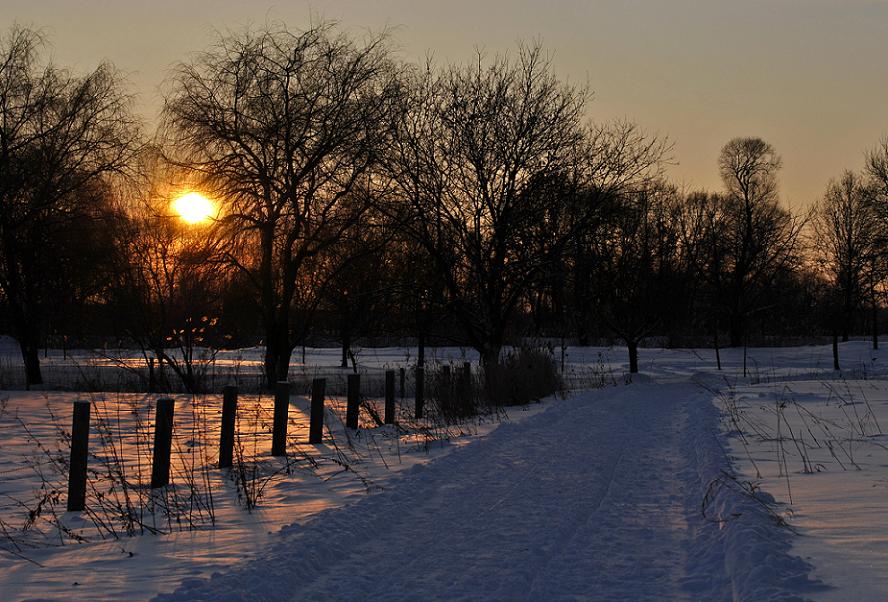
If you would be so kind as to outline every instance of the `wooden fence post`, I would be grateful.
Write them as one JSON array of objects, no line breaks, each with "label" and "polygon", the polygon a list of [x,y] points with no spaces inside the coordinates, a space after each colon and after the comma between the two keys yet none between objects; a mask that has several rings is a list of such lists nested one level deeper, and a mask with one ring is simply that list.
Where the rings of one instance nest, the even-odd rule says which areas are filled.
[{"label": "wooden fence post", "polygon": [[170,465],[174,409],[174,400],[170,398],[162,398],[157,400],[155,411],[154,440],[151,482],[151,489],[169,485]]},{"label": "wooden fence post", "polygon": [[394,370],[387,370],[385,374],[385,409],[384,424],[393,424],[395,421],[395,374]]},{"label": "wooden fence post", "polygon": [[347,382],[347,401],[346,428],[358,429],[359,419],[360,387],[360,374],[349,374]]},{"label": "wooden fence post", "polygon": [[290,389],[290,384],[286,381],[279,381],[276,385],[275,393],[273,421],[272,445],[271,456],[286,456],[286,443]]},{"label": "wooden fence post", "polygon": [[235,423],[237,407],[238,393],[238,387],[230,385],[223,388],[223,400],[219,449],[219,469],[233,466],[233,455],[235,431]]},{"label": "wooden fence post", "polygon": [[424,368],[421,366],[417,366],[415,373],[415,418],[420,420],[423,416],[424,398]]},{"label": "wooden fence post", "polygon": [[75,401],[73,405],[72,432],[69,467],[69,473],[67,507],[67,511],[83,511],[85,507],[87,472],[89,427],[90,419],[90,409],[91,403],[87,401]]},{"label": "wooden fence post", "polygon": [[323,435],[324,413],[324,403],[326,379],[322,378],[315,378],[312,382],[312,392],[310,417],[309,440],[309,444],[317,444],[322,443]]}]

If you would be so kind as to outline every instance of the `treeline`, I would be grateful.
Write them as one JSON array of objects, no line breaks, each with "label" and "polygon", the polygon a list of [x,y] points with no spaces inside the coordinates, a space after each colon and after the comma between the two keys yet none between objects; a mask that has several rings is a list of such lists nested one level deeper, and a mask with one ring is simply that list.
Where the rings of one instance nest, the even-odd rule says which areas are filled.
[{"label": "treeline", "polygon": [[[120,340],[171,366],[186,384],[194,382],[191,359],[198,348],[264,345],[267,383],[285,377],[295,347],[317,340],[341,342],[345,365],[351,345],[365,337],[469,345],[479,351],[486,370],[498,364],[502,347],[530,336],[589,342],[611,336],[627,343],[634,372],[641,340],[657,334],[673,345],[737,346],[792,336],[873,334],[875,344],[886,279],[885,242],[888,225],[888,140],[868,154],[865,169],[835,179],[813,211],[796,216],[778,202],[779,155],[761,138],[730,139],[716,158],[725,187],[720,191],[689,191],[676,186],[663,175],[672,153],[669,141],[647,134],[630,122],[594,124],[586,119],[589,93],[556,78],[542,47],[521,45],[512,56],[476,57],[465,65],[407,64],[397,59],[385,35],[358,40],[325,23],[304,32],[277,27],[223,35],[210,50],[175,68],[169,78],[160,126],[149,136],[142,126],[119,74],[107,64],[82,77],[42,60],[42,35],[22,27],[9,30],[0,44],[0,329],[11,333],[21,345],[29,384],[40,384],[40,347],[92,344],[99,338]],[[192,189],[218,202],[219,214],[208,223],[188,225],[171,211],[171,200]]]}]

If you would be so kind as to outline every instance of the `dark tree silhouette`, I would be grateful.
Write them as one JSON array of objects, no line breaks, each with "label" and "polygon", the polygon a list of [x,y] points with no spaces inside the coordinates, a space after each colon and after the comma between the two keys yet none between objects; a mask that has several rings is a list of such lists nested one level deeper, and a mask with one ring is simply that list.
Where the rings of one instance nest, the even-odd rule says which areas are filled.
[{"label": "dark tree silhouette", "polygon": [[172,200],[183,188],[176,184],[177,175],[156,151],[146,149],[137,162],[142,176],[134,187],[120,194],[127,197],[128,217],[117,229],[118,245],[121,251],[114,274],[114,286],[108,296],[119,332],[139,346],[149,371],[148,385],[151,390],[165,390],[169,384],[164,367],[171,369],[190,393],[203,391],[202,370],[213,356],[207,348],[215,333],[221,312],[220,291],[227,274],[224,266],[212,260],[219,255],[217,233],[211,223],[187,224],[172,210]]},{"label": "dark tree silhouette", "polygon": [[718,268],[725,271],[722,303],[726,310],[731,347],[745,345],[750,317],[761,308],[763,286],[785,265],[798,260],[798,237],[805,220],[799,220],[778,205],[777,172],[781,166],[781,160],[771,145],[758,138],[735,138],[724,145],[719,158],[719,169],[727,191],[721,216],[726,222],[723,227],[726,246]]},{"label": "dark tree silhouette", "polygon": [[584,93],[558,83],[538,47],[521,49],[517,62],[498,57],[488,66],[482,62],[462,68],[453,67],[437,77],[427,73],[418,78],[399,130],[399,174],[406,201],[410,203],[417,218],[409,223],[415,239],[423,245],[447,289],[447,303],[487,368],[497,364],[509,321],[536,273],[556,258],[537,254],[523,241],[528,229],[541,217],[542,207],[528,202],[521,192],[535,175],[551,170],[579,140]]},{"label": "dark tree silhouette", "polygon": [[680,232],[673,207],[676,193],[671,187],[662,184],[646,188],[624,198],[607,222],[602,236],[598,238],[594,251],[598,288],[596,303],[601,318],[608,328],[627,343],[629,355],[630,373],[638,373],[638,350],[640,342],[666,321],[675,317],[683,299],[684,286],[682,270],[686,263],[681,256],[689,249],[680,244]]},{"label": "dark tree silhouette", "polygon": [[879,309],[885,298],[885,282],[888,277],[888,136],[881,140],[878,146],[866,153],[866,174],[868,178],[869,202],[874,215],[873,253],[868,267],[872,338],[873,348],[877,350],[879,343]]},{"label": "dark tree silhouette", "polygon": [[876,219],[870,199],[870,193],[861,177],[851,171],[845,171],[839,180],[831,180],[823,198],[815,208],[813,223],[814,247],[820,261],[826,270],[840,300],[840,324],[831,326],[840,330],[842,341],[847,341],[853,326],[853,317],[868,293],[868,270],[873,260]]},{"label": "dark tree silhouette", "polygon": [[358,185],[370,191],[375,185],[369,171],[388,138],[388,130],[382,127],[397,87],[397,74],[389,58],[384,37],[373,37],[360,46],[325,24],[297,33],[278,28],[222,37],[215,49],[178,68],[165,110],[167,127],[177,163],[199,175],[206,189],[224,202],[221,223],[231,234],[231,251],[227,258],[248,276],[258,294],[265,344],[265,375],[269,385],[287,376],[291,354],[301,331],[294,323],[293,301],[309,260],[337,243],[351,229],[358,225],[370,205],[341,202]]},{"label": "dark tree silhouette", "polygon": [[[481,56],[476,63],[435,74],[430,68],[414,77],[394,126],[397,130],[392,162],[404,201],[410,205],[415,219],[405,222],[410,235],[424,247],[445,291],[446,304],[488,370],[497,365],[510,325],[541,274],[559,261],[567,244],[583,230],[597,213],[597,202],[622,183],[644,171],[659,160],[662,145],[639,134],[631,127],[614,130],[586,130],[580,125],[586,98],[585,92],[558,82],[540,47],[521,47],[515,60],[500,56],[487,65]],[[568,229],[556,229],[545,245],[534,244],[539,225],[551,217],[552,207],[573,199],[535,194],[531,191],[551,174],[578,169],[589,182],[584,204],[574,204],[575,216]]]},{"label": "dark tree silhouette", "polygon": [[70,253],[61,247],[66,242],[82,243],[89,239],[69,237],[73,226],[96,218],[105,202],[109,176],[123,172],[138,146],[138,129],[129,112],[130,98],[121,91],[121,79],[110,65],[104,64],[85,76],[77,77],[52,65],[40,63],[41,35],[28,29],[12,28],[0,42],[0,220],[0,286],[10,312],[13,331],[21,347],[28,386],[42,383],[38,351],[47,310],[52,301],[51,278],[47,277],[56,259]]}]

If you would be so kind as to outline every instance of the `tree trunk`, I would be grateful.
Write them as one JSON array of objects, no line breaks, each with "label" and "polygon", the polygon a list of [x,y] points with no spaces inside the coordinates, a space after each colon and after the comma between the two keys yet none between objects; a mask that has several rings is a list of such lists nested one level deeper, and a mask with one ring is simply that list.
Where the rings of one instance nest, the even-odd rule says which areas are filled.
[{"label": "tree trunk", "polygon": [[872,297],[871,315],[872,325],[871,324],[872,331],[872,347],[875,351],[879,349],[878,307],[878,306],[875,294],[875,290],[872,290]]},{"label": "tree trunk", "polygon": [[19,343],[25,370],[26,386],[29,390],[32,385],[43,385],[39,354],[39,345],[40,335],[33,326],[34,322],[30,318],[21,308],[13,306],[12,319],[13,331]]},{"label": "tree trunk", "polygon": [[636,374],[639,372],[638,363],[638,343],[635,339],[629,340],[627,339],[626,343],[628,348],[629,356],[629,367],[630,374]]},{"label": "tree trunk", "polygon": [[496,399],[497,395],[497,372],[501,350],[501,346],[491,346],[484,349],[479,349],[480,361],[484,374],[485,386],[487,395],[490,400],[496,402],[501,402],[501,399]]},{"label": "tree trunk", "polygon": [[267,389],[271,390],[275,387],[277,382],[287,379],[289,370],[289,362],[293,347],[287,341],[287,333],[274,333],[268,332],[266,340],[266,350],[264,360],[264,368],[266,380],[265,384]]},{"label": "tree trunk", "polygon": [[[291,298],[277,293],[273,269],[274,263],[274,222],[263,224],[261,231],[260,248],[261,256],[259,274],[260,281],[261,305],[266,348],[264,360],[265,384],[267,390],[273,390],[281,377],[286,378],[286,369],[289,363],[289,304]],[[281,370],[281,363],[284,362],[285,370],[282,375]]]},{"label": "tree trunk", "polygon": [[26,381],[26,385],[29,390],[32,385],[39,385],[43,384],[42,374],[40,365],[39,354],[39,350],[37,345],[29,342],[20,343],[25,369]]},{"label": "tree trunk", "polygon": [[289,373],[290,357],[292,353],[292,348],[287,344],[285,349],[279,352],[277,359],[276,378],[275,382],[288,380]]},{"label": "tree trunk", "polygon": [[341,368],[348,368],[348,354],[351,342],[349,329],[344,323],[341,332]]},{"label": "tree trunk", "polygon": [[425,367],[425,335],[423,331],[420,331],[418,338],[418,353],[417,366],[421,367]]},{"label": "tree trunk", "polygon": [[155,377],[155,386],[158,391],[169,391],[169,386],[164,368],[165,356],[162,346],[154,348],[154,352],[157,362]]},{"label": "tree trunk", "polygon": [[481,367],[484,371],[484,375],[491,374],[495,374],[500,362],[500,354],[503,350],[503,346],[493,344],[482,349],[478,349],[478,354],[481,360]]},{"label": "tree trunk", "polygon": [[833,331],[832,340],[833,365],[835,372],[840,370],[839,356],[838,345],[838,336],[837,332]]},{"label": "tree trunk", "polygon": [[729,320],[729,343],[731,347],[739,347],[744,345],[745,337],[745,331],[742,316],[732,315]]},{"label": "tree trunk", "polygon": [[492,347],[481,351],[480,355],[482,364],[485,370],[498,368],[499,363],[499,358],[501,351],[501,347],[493,348]]},{"label": "tree trunk", "polygon": [[29,314],[26,307],[10,302],[12,330],[19,344],[24,364],[26,381],[26,387],[43,384],[39,355],[39,346],[40,334],[39,329],[34,325],[39,324],[33,318],[33,314]]},{"label": "tree trunk", "polygon": [[278,379],[277,374],[277,367],[279,359],[277,349],[277,343],[270,338],[267,338],[264,360],[264,369],[266,382],[264,388],[269,389],[274,386]]}]

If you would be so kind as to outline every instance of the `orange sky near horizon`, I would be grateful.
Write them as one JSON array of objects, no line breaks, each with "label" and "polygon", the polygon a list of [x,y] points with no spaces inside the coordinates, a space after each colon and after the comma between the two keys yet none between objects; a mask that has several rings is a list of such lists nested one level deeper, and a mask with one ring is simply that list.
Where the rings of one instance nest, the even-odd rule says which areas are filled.
[{"label": "orange sky near horizon", "polygon": [[760,136],[772,144],[782,156],[781,195],[790,207],[801,208],[820,197],[829,179],[862,166],[864,153],[888,132],[888,0],[637,0],[465,1],[431,2],[400,0],[292,1],[263,4],[231,0],[154,1],[110,0],[3,0],[0,27],[5,30],[14,23],[45,28],[56,63],[83,72],[107,58],[126,74],[138,98],[137,107],[149,124],[154,122],[162,101],[162,86],[170,66],[211,45],[216,32],[279,20],[296,30],[319,18],[339,20],[344,28],[357,33],[390,27],[402,58],[417,61],[430,53],[440,62],[463,62],[479,47],[491,54],[514,49],[518,40],[540,39],[551,53],[557,74],[574,83],[587,84],[594,95],[587,108],[591,119],[602,121],[628,117],[650,132],[668,136],[675,146],[671,178],[691,188],[721,189],[717,167],[718,150],[733,136]]}]

